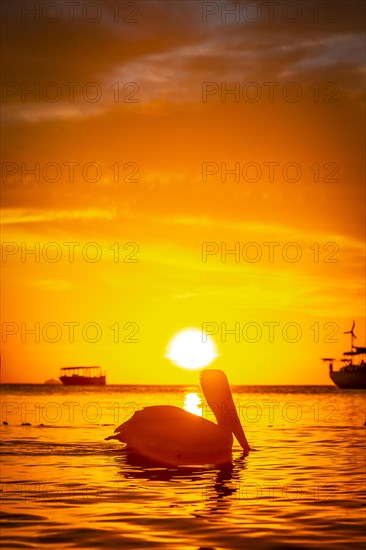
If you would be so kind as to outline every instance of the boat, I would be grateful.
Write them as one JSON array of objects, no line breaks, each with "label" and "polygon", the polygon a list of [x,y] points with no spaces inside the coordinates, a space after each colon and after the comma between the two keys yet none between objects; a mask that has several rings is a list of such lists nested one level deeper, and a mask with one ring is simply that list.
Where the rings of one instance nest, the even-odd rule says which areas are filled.
[{"label": "boat", "polygon": [[[344,352],[343,355],[348,357],[340,360],[342,362],[346,364],[338,370],[334,370],[333,364],[336,359],[332,358],[322,358],[323,361],[328,362],[329,366],[329,375],[332,381],[341,389],[366,389],[366,365],[365,361],[366,347],[358,347],[354,345],[354,340],[357,338],[354,332],[355,324],[354,320],[351,330],[343,333],[351,335],[351,351]],[[362,357],[358,363],[354,363],[352,359],[356,356]]]},{"label": "boat", "polygon": [[60,374],[59,378],[64,385],[106,385],[106,376],[105,371],[103,374],[100,366],[79,366],[77,367],[65,367],[61,368]]}]

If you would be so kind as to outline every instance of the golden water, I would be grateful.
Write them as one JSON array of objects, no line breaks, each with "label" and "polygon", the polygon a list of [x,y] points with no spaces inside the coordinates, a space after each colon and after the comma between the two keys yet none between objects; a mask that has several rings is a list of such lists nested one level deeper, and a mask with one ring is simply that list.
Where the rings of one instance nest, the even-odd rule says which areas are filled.
[{"label": "golden water", "polygon": [[[31,386],[2,386],[2,420],[9,423],[1,426],[2,438],[2,540],[4,548],[132,548],[187,549],[210,548],[220,549],[243,548],[349,548],[351,543],[360,546],[365,542],[365,393],[354,391],[343,392],[332,386],[279,387],[236,387],[234,397],[249,443],[257,450],[244,458],[238,445],[234,444],[232,464],[220,469],[214,466],[170,468],[145,463],[124,451],[122,443],[103,440],[136,410],[146,405],[158,404],[191,405],[199,412],[199,389],[192,387],[160,388],[137,386],[107,386],[103,388]],[[203,401],[203,414],[212,419]]]}]

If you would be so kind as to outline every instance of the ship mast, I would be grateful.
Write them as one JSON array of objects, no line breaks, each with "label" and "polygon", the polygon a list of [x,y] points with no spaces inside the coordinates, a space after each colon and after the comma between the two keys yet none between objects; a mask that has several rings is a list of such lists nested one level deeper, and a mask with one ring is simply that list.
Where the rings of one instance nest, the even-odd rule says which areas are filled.
[{"label": "ship mast", "polygon": [[[351,352],[353,351],[354,345],[354,339],[358,339],[357,338],[354,332],[355,325],[355,321],[353,321],[352,327],[350,331],[347,331],[343,333],[346,334],[350,334],[351,336]],[[353,363],[352,353],[351,355],[350,364],[354,364]]]}]

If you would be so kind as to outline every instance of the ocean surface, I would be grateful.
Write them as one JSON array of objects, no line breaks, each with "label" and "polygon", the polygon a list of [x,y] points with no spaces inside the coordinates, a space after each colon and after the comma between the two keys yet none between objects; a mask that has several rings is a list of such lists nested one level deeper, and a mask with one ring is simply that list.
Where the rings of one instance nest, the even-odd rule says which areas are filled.
[{"label": "ocean surface", "polygon": [[365,543],[365,419],[365,391],[342,391],[333,386],[233,386],[233,395],[248,441],[256,449],[245,458],[235,440],[231,464],[220,468],[213,465],[171,468],[143,462],[127,452],[122,443],[103,440],[135,411],[152,404],[170,404],[202,411],[211,420],[199,387],[111,386],[89,388],[42,385],[2,385],[1,451],[2,455],[1,504],[2,548],[62,549],[66,548],[197,549],[270,549],[291,548],[348,549],[352,546],[361,548]]}]

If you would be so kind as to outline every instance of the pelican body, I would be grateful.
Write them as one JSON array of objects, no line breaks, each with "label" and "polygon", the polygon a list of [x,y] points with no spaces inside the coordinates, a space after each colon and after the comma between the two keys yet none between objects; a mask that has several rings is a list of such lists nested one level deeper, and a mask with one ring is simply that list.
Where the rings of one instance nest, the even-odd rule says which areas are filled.
[{"label": "pelican body", "polygon": [[116,439],[127,444],[127,448],[148,459],[171,465],[196,464],[222,464],[231,461],[231,454],[234,434],[244,451],[248,453],[250,449],[247,441],[236,410],[226,375],[220,370],[207,369],[201,373],[201,387],[210,408],[215,416],[217,423],[190,413],[178,407],[166,405],[150,406],[138,411],[127,421],[116,428],[114,435],[105,439]]}]

